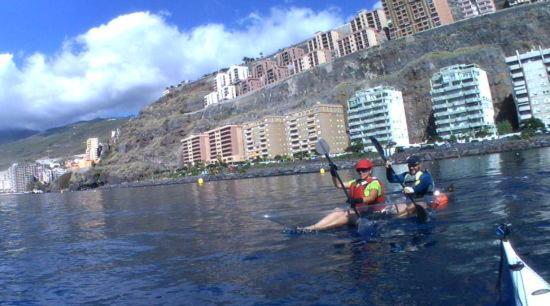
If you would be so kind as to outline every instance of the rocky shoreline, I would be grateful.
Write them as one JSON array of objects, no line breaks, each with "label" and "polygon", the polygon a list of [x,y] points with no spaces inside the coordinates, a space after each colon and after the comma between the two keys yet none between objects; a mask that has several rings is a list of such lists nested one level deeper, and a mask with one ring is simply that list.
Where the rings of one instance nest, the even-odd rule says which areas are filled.
[{"label": "rocky shoreline", "polygon": [[[511,151],[515,151],[547,147],[550,147],[550,135],[539,135],[530,139],[513,139],[509,138],[486,141],[474,143],[459,143],[451,144],[430,148],[411,148],[399,153],[393,155],[392,160],[397,163],[403,163],[409,155],[415,154],[428,161],[434,160],[458,158],[467,156],[482,155]],[[248,179],[263,177],[294,175],[319,172],[321,168],[328,169],[327,162],[323,159],[313,160],[274,164],[268,167],[254,167],[250,168],[244,173],[224,173],[216,175],[206,175],[190,176],[174,179],[161,179],[148,181],[128,182],[117,184],[107,184],[97,187],[101,189],[126,188],[193,183],[195,183],[201,178],[206,182],[225,180]],[[340,169],[351,169],[356,161],[357,157],[338,158],[336,162]],[[379,159],[375,160],[375,165],[381,165],[382,161]]]}]

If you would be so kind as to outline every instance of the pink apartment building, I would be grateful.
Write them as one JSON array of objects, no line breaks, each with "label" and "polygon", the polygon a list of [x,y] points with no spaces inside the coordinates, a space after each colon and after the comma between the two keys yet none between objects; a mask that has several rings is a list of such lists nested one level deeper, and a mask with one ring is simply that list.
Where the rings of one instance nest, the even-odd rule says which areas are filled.
[{"label": "pink apartment building", "polygon": [[447,0],[382,0],[384,11],[388,20],[388,24],[390,31],[390,35],[391,39],[395,39],[407,36],[442,25],[451,24],[454,20]]},{"label": "pink apartment building", "polygon": [[219,160],[227,163],[243,161],[245,160],[244,146],[243,139],[242,127],[237,125],[229,125],[213,129],[206,132],[209,142],[209,156],[206,163],[214,163]]},{"label": "pink apartment building", "polygon": [[352,32],[354,32],[368,28],[372,28],[383,32],[383,28],[387,27],[387,19],[385,14],[382,9],[378,9],[371,11],[363,10],[359,11],[358,15],[353,18],[350,22],[350,27]]},{"label": "pink apartment building", "polygon": [[200,161],[205,162],[209,159],[209,150],[210,152],[208,135],[204,133],[203,134],[193,135],[181,140],[180,155],[180,165],[193,165]]},{"label": "pink apartment building", "polygon": [[313,38],[307,42],[308,46],[308,53],[317,50],[322,50],[324,49],[332,51],[336,50],[337,46],[336,42],[340,38],[340,34],[337,31],[332,30],[324,32],[316,32]]}]

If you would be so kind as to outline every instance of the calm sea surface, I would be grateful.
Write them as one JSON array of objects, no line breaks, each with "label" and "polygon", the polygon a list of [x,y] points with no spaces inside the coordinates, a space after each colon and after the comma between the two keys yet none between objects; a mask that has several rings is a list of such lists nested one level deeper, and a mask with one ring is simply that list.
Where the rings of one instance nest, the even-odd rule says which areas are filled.
[{"label": "calm sea surface", "polygon": [[[122,304],[127,305],[333,305],[378,304],[428,305],[433,304],[494,305],[498,299],[496,284],[499,259],[498,241],[494,233],[498,223],[509,222],[515,227],[511,242],[527,262],[545,278],[550,279],[550,148],[542,149],[449,160],[427,164],[440,187],[454,184],[456,189],[447,208],[437,212],[431,224],[419,225],[414,219],[379,221],[374,237],[352,227],[316,234],[291,235],[284,231],[284,226],[305,225],[318,219],[329,209],[341,205],[344,195],[332,187],[330,176],[317,174],[207,183],[201,186],[195,184],[40,195],[0,195],[0,305]],[[344,177],[352,177],[352,171],[340,171]],[[383,169],[377,168],[375,173],[383,177]],[[398,190],[397,186],[385,184],[389,189]]]}]

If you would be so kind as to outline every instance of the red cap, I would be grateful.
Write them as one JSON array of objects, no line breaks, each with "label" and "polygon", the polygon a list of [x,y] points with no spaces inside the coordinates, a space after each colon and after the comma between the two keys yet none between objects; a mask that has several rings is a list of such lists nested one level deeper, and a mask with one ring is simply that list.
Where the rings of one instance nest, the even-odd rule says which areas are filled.
[{"label": "red cap", "polygon": [[371,169],[373,166],[373,164],[371,160],[367,159],[360,159],[355,166],[355,168],[358,172],[361,169]]}]

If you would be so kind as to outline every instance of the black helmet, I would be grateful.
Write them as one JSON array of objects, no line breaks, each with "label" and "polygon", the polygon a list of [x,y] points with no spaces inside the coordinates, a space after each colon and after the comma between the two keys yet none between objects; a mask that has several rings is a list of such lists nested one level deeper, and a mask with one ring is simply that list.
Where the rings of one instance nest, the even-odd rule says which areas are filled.
[{"label": "black helmet", "polygon": [[419,165],[421,163],[421,159],[417,156],[413,155],[407,158],[407,161],[408,167],[411,167]]}]

